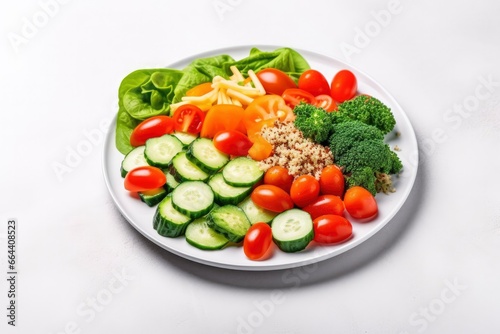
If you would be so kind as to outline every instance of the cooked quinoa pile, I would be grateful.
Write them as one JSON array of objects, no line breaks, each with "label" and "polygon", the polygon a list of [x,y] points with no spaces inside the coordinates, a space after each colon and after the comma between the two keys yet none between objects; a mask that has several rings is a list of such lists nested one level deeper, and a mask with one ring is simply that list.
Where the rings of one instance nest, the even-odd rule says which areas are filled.
[{"label": "cooked quinoa pile", "polygon": [[265,171],[270,168],[277,165],[287,168],[290,174],[296,177],[306,174],[312,175],[317,179],[319,179],[322,169],[328,165],[333,164],[333,156],[329,148],[316,143],[309,139],[304,137],[301,131],[296,128],[292,122],[283,123],[281,122],[276,122],[274,127],[263,127],[261,134],[274,147],[273,154],[265,160],[259,162],[260,168]]}]

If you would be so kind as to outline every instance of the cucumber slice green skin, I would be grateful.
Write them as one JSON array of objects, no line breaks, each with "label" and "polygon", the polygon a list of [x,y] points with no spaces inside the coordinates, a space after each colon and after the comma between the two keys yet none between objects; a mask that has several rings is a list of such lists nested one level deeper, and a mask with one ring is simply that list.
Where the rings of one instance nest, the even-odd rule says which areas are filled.
[{"label": "cucumber slice green skin", "polygon": [[182,235],[185,233],[186,229],[193,219],[179,212],[173,207],[172,203],[172,199],[170,194],[163,199],[157,207],[154,215],[153,222],[153,226],[157,233],[165,237],[177,237]]},{"label": "cucumber slice green skin", "polygon": [[120,169],[121,175],[124,178],[129,171],[135,168],[149,165],[144,155],[145,147],[144,145],[133,148],[129,153],[127,153],[122,161]]},{"label": "cucumber slice green skin", "polygon": [[229,162],[229,156],[219,151],[214,145],[212,140],[207,138],[198,138],[190,144],[186,152],[187,159],[193,163],[206,173],[211,174],[218,172],[225,165]]},{"label": "cucumber slice green skin", "polygon": [[186,147],[192,143],[197,137],[198,139],[198,135],[190,134],[191,133],[178,132],[176,131],[172,134],[180,140],[185,147]]},{"label": "cucumber slice green skin", "polygon": [[274,218],[271,224],[273,240],[280,250],[290,253],[300,251],[306,248],[313,239],[314,237],[313,223],[310,215],[306,212],[299,209],[290,209],[281,213]]},{"label": "cucumber slice green skin", "polygon": [[172,204],[175,209],[181,213],[193,219],[206,215],[213,208],[214,202],[214,194],[211,188],[206,183],[199,181],[188,181],[180,184],[172,191]]},{"label": "cucumber slice green skin", "polygon": [[212,210],[207,216],[207,220],[208,226],[212,228],[217,232],[225,236],[230,242],[239,243],[244,239],[246,233],[251,226],[250,222],[244,213],[239,207],[232,205],[225,205]]},{"label": "cucumber slice green skin", "polygon": [[170,167],[169,172],[175,179],[179,183],[187,181],[201,181],[205,182],[211,176],[202,170],[197,166],[187,159],[186,152],[183,151],[178,153],[172,160],[172,163]]},{"label": "cucumber slice green skin", "polygon": [[229,243],[228,239],[211,228],[208,225],[206,216],[197,219],[190,223],[187,228],[185,233],[186,241],[193,246],[203,250],[218,250],[223,248]]},{"label": "cucumber slice green skin", "polygon": [[164,171],[167,180],[164,186],[164,187],[168,194],[169,193],[170,193],[180,184],[171,173],[167,170],[168,171]]},{"label": "cucumber slice green skin", "polygon": [[258,222],[270,223],[278,214],[278,213],[267,210],[255,205],[251,198],[252,197],[248,197],[238,204],[238,208],[239,206],[244,212],[252,225]]},{"label": "cucumber slice green skin", "polygon": [[167,195],[167,189],[166,191],[163,187],[161,188],[156,189],[149,191],[143,192],[139,192],[139,196],[142,202],[146,204],[150,207],[152,207],[156,205],[162,201]]},{"label": "cucumber slice green skin", "polygon": [[208,184],[212,189],[214,193],[215,197],[215,202],[221,206],[229,204],[236,205],[248,196],[249,196],[252,191],[252,187],[235,187],[230,185],[225,182],[222,173],[218,173],[209,178]]},{"label": "cucumber slice green skin", "polygon": [[238,187],[253,186],[263,178],[264,173],[259,167],[256,161],[246,157],[239,157],[234,159],[227,163],[222,171],[224,179],[228,184],[234,186]]},{"label": "cucumber slice green skin", "polygon": [[154,166],[160,168],[165,168],[169,166],[172,160],[177,153],[182,151],[183,147],[184,147],[181,141],[177,137],[167,134],[160,137],[151,138],[146,141],[144,154],[145,158],[149,165]]}]

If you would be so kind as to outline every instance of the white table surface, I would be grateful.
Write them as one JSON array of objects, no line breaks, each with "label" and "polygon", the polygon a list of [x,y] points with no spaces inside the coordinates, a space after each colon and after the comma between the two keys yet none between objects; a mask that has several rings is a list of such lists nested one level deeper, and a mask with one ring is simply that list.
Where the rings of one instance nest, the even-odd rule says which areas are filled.
[{"label": "white table surface", "polygon": [[[499,194],[500,94],[500,3],[484,0],[471,2],[433,1],[264,1],[222,0],[121,2],[29,0],[1,4],[0,136],[1,140],[0,185],[1,333],[273,333],[282,334],[317,333],[498,333],[500,329],[500,198]],[[117,88],[123,76],[136,69],[163,66],[197,53],[236,45],[280,45],[312,51],[343,60],[373,77],[393,95],[406,112],[417,134],[421,158],[416,183],[406,203],[393,220],[370,240],[341,255],[309,267],[266,272],[249,272],[220,269],[185,260],[156,246],[130,226],[115,207],[102,177],[102,142],[97,135],[87,154],[62,176],[56,174],[54,163],[64,163],[70,151],[82,145],[90,131],[103,131],[116,112]],[[16,327],[7,324],[7,220],[17,219],[17,248]],[[364,40],[359,31],[370,34]]]}]

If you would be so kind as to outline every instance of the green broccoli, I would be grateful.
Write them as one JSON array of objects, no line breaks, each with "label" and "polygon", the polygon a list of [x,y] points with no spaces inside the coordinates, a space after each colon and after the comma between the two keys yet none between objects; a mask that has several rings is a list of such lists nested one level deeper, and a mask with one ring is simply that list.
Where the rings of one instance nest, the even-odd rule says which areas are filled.
[{"label": "green broccoli", "polygon": [[331,132],[332,120],[330,114],[323,109],[306,103],[301,103],[293,109],[296,116],[294,123],[297,129],[301,131],[306,138],[309,138],[318,143],[327,143]]},{"label": "green broccoli", "polygon": [[336,116],[337,121],[343,121],[347,118],[360,121],[369,125],[372,125],[376,127],[385,134],[389,133],[394,128],[396,121],[389,107],[388,107],[376,98],[364,95],[360,95],[350,100],[344,102],[338,105],[338,112]]},{"label": "green broccoli", "polygon": [[395,174],[400,172],[403,167],[399,158],[383,140],[383,136],[381,132],[372,126],[367,125],[359,121],[347,121],[333,125],[333,132],[330,138],[330,148],[334,155],[335,163],[342,168],[346,177],[346,183],[348,187],[358,185],[363,187],[370,191],[373,195],[380,191],[387,192],[391,191],[392,187],[390,174]]},{"label": "green broccoli", "polygon": [[333,124],[331,130],[334,139],[330,140],[330,147],[334,156],[345,154],[349,150],[360,142],[367,140],[378,140],[382,141],[384,138],[384,134],[377,128],[359,121],[351,120],[352,121]]}]

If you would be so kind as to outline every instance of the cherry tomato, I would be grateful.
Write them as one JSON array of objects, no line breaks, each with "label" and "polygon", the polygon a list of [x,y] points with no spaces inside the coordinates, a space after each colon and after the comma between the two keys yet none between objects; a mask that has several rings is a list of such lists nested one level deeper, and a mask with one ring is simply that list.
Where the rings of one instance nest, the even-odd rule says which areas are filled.
[{"label": "cherry tomato", "polygon": [[286,90],[285,90],[282,95],[282,96],[286,103],[289,107],[293,108],[297,105],[302,102],[309,104],[313,104],[313,106],[316,102],[315,97],[310,93],[301,89],[295,88],[291,88]]},{"label": "cherry tomato", "polygon": [[166,177],[163,171],[157,167],[149,166],[143,166],[131,170],[126,174],[124,182],[124,186],[128,191],[135,192],[150,190],[162,187],[166,182]]},{"label": "cherry tomato", "polygon": [[272,68],[266,68],[256,73],[256,75],[263,86],[267,94],[271,94],[282,95],[285,89],[292,88],[297,88],[297,86],[290,76],[280,70]]},{"label": "cherry tomato", "polygon": [[343,102],[352,98],[356,95],[357,89],[357,80],[355,76],[351,71],[347,70],[341,70],[336,74],[332,80],[331,85],[331,95],[334,100],[338,102]]},{"label": "cherry tomato", "polygon": [[347,211],[353,218],[360,219],[368,219],[373,218],[377,215],[378,211],[378,206],[375,198],[369,191],[364,188],[360,186],[355,186],[348,189],[345,194],[344,199],[344,204]]},{"label": "cherry tomato", "polygon": [[213,139],[214,146],[220,151],[227,154],[234,156],[244,156],[248,155],[249,150],[253,144],[248,137],[244,134],[238,131],[234,130],[229,130],[225,131],[221,131],[216,134]]},{"label": "cherry tomato", "polygon": [[205,83],[200,84],[196,86],[195,86],[187,91],[185,95],[188,96],[202,96],[208,93],[213,90],[211,82],[207,82]]},{"label": "cherry tomato", "polygon": [[290,189],[294,179],[293,175],[289,174],[288,170],[284,167],[280,166],[273,166],[266,171],[264,177],[264,184],[274,185],[282,189],[288,193],[290,192]]},{"label": "cherry tomato", "polygon": [[269,251],[271,247],[272,241],[272,231],[270,226],[266,223],[261,222],[257,222],[250,227],[246,234],[243,242],[243,246],[244,252],[247,257],[252,260],[260,260],[265,258],[269,255]]},{"label": "cherry tomato", "polygon": [[322,194],[328,194],[335,195],[341,197],[343,196],[345,187],[345,181],[344,176],[341,170],[338,166],[334,165],[330,165],[325,167],[324,167],[321,173],[319,181]]},{"label": "cherry tomato", "polygon": [[205,113],[201,109],[194,105],[188,104],[179,106],[174,113],[173,117],[175,124],[175,130],[177,131],[186,132],[194,134],[200,133],[205,116]]},{"label": "cherry tomato", "polygon": [[315,201],[308,205],[303,208],[304,211],[308,212],[313,220],[320,216],[330,214],[342,216],[344,213],[345,208],[342,200],[340,197],[333,195],[320,195]]},{"label": "cherry tomato", "polygon": [[276,186],[272,185],[258,185],[253,191],[251,195],[252,201],[258,206],[267,210],[279,213],[289,209],[292,209],[294,206],[293,202],[289,194],[282,189]]},{"label": "cherry tomato", "polygon": [[337,105],[333,99],[330,95],[323,94],[321,95],[315,96],[316,101],[315,106],[322,108],[329,112],[331,112],[337,110]]},{"label": "cherry tomato", "polygon": [[330,96],[331,91],[330,86],[327,80],[322,73],[318,71],[313,69],[309,69],[302,73],[298,81],[298,88],[306,91],[310,93],[314,96],[325,94]]},{"label": "cherry tomato", "polygon": [[163,115],[155,116],[147,119],[138,124],[132,132],[130,137],[130,141],[131,145],[135,147],[139,146],[144,145],[147,139],[155,137],[159,137],[165,134],[172,133],[174,129],[174,121],[171,117]]},{"label": "cherry tomato", "polygon": [[352,234],[352,224],[345,218],[341,216],[335,215],[323,215],[313,220],[314,237],[314,241],[321,243],[338,243],[344,241],[349,238]]},{"label": "cherry tomato", "polygon": [[301,175],[294,180],[291,187],[290,192],[290,196],[292,200],[298,207],[302,208],[314,202],[318,197],[320,190],[320,186],[319,181],[315,179],[312,175]]},{"label": "cherry tomato", "polygon": [[277,119],[282,122],[293,121],[295,117],[292,109],[287,105],[282,97],[277,95],[265,95],[256,98],[245,108],[243,117],[248,136],[252,141],[254,133],[259,133],[263,126],[266,125],[272,127]]}]

